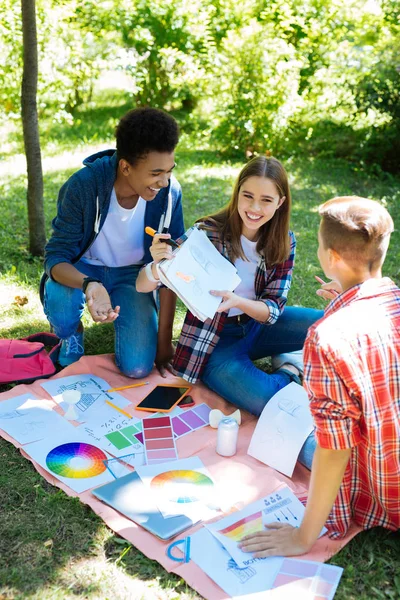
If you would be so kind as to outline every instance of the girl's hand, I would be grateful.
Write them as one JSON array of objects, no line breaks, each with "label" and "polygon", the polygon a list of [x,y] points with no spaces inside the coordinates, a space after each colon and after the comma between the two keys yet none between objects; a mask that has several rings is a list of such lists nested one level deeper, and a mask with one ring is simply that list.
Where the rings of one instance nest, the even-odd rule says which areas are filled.
[{"label": "girl's hand", "polygon": [[300,539],[300,529],[287,524],[277,523],[272,523],[266,526],[266,530],[245,536],[239,543],[239,548],[245,552],[251,552],[255,558],[263,558],[273,556],[292,556],[304,554],[310,550],[310,546],[305,545]]},{"label": "girl's hand", "polygon": [[210,294],[214,296],[220,297],[223,299],[217,310],[218,314],[219,313],[223,312],[238,306],[242,298],[233,292],[224,290],[225,291],[210,290]]},{"label": "girl's hand", "polygon": [[155,234],[153,240],[150,250],[154,263],[158,263],[164,259],[168,259],[168,260],[172,258],[172,247],[168,245],[162,240],[171,238],[171,234]]}]

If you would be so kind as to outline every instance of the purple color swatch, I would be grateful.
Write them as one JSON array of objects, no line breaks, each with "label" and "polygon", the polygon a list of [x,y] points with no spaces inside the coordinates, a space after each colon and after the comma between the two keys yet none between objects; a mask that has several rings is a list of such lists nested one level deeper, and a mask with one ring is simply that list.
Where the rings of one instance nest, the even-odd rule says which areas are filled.
[{"label": "purple color swatch", "polygon": [[177,437],[181,436],[193,430],[186,424],[177,416],[172,419],[172,426],[174,433]]},{"label": "purple color swatch", "polygon": [[208,424],[209,424],[209,415],[211,411],[210,407],[203,403],[194,407],[193,408],[192,410],[202,419]]},{"label": "purple color swatch", "polygon": [[192,412],[182,413],[179,417],[179,418],[189,425],[192,429],[196,429],[204,425],[205,424],[204,420],[197,416],[195,412],[191,411]]}]

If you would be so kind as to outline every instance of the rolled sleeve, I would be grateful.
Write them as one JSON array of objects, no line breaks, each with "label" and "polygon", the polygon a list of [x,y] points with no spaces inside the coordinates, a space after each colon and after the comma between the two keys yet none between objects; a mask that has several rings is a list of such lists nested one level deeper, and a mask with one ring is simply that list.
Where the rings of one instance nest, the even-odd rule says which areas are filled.
[{"label": "rolled sleeve", "polygon": [[315,434],[318,443],[321,448],[339,450],[351,448],[359,444],[362,438],[360,427],[360,421],[362,414],[359,404],[349,391],[340,373],[341,369],[340,363],[322,349],[316,335],[307,338],[304,349],[305,377],[304,384],[310,399],[310,408],[316,428]]}]

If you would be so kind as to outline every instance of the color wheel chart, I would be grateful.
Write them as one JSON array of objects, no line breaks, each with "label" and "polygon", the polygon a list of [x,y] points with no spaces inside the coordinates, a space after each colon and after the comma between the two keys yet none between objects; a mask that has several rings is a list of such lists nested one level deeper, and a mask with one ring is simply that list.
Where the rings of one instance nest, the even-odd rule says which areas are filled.
[{"label": "color wheel chart", "polygon": [[156,475],[152,480],[150,486],[156,492],[161,491],[164,496],[171,502],[182,504],[192,503],[202,501],[207,498],[207,494],[211,491],[214,485],[212,480],[206,475],[197,471],[191,470],[172,470]]},{"label": "color wheel chart", "polygon": [[106,467],[103,461],[108,459],[106,454],[98,448],[90,444],[77,442],[71,442],[53,448],[48,454],[46,458],[46,464],[48,469],[56,475],[68,478],[77,479],[96,477],[105,471]]},{"label": "color wheel chart", "polygon": [[226,536],[232,540],[239,542],[244,536],[264,530],[262,519],[262,515],[261,510],[251,515],[249,515],[227,527],[217,531],[222,535]]}]

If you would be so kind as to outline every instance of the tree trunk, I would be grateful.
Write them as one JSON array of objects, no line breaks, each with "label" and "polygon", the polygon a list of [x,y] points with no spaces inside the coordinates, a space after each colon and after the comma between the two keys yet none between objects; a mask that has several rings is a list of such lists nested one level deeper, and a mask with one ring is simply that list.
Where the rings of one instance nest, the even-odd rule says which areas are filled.
[{"label": "tree trunk", "polygon": [[35,0],[21,0],[23,37],[23,73],[21,95],[21,108],[28,180],[27,195],[29,234],[29,250],[33,256],[43,255],[45,243],[45,225],[43,199],[43,180],[36,97],[37,93],[38,65],[37,37],[36,26]]}]

